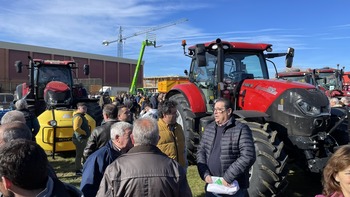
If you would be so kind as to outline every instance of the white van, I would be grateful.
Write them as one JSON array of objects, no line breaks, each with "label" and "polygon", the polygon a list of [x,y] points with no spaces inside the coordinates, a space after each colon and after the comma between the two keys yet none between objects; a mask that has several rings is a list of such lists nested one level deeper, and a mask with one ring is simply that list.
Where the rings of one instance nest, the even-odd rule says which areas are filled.
[{"label": "white van", "polygon": [[118,93],[127,92],[129,92],[129,88],[127,87],[120,87],[108,86],[104,86],[98,91],[101,93],[103,93],[108,92],[111,97],[115,97]]}]

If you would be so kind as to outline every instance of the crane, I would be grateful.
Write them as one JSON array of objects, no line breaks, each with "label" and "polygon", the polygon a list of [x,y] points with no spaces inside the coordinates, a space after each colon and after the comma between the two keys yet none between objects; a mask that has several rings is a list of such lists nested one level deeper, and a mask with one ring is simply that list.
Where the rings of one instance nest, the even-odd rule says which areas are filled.
[{"label": "crane", "polygon": [[120,25],[118,39],[110,41],[105,40],[101,43],[106,46],[107,46],[112,43],[117,42],[118,44],[118,57],[123,57],[123,41],[129,38],[133,37],[150,32],[154,31],[171,26],[188,21],[188,19],[184,18],[171,22],[167,23],[157,26],[142,30],[143,31],[136,32],[130,35],[123,37],[122,32],[123,30],[121,26]]}]

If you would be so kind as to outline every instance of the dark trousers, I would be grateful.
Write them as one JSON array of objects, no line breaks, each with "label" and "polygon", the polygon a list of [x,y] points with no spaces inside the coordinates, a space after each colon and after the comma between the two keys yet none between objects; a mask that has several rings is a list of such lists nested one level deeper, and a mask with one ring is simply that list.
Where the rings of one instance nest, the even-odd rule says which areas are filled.
[{"label": "dark trousers", "polygon": [[218,194],[209,192],[206,191],[207,184],[206,184],[205,188],[206,194],[205,192],[205,197],[249,197],[249,195],[247,189],[243,189],[243,188],[240,189],[233,195]]},{"label": "dark trousers", "polygon": [[87,138],[76,138],[74,134],[72,140],[76,148],[75,165],[75,170],[77,171],[82,169],[82,163],[86,162],[83,156],[83,152],[86,146],[87,142]]}]

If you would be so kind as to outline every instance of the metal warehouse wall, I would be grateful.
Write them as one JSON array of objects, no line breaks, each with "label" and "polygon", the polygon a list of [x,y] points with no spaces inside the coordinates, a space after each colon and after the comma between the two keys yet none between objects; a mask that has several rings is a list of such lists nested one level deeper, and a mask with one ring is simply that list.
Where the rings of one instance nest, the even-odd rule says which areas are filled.
[{"label": "metal warehouse wall", "polygon": [[[92,54],[73,51],[64,50],[20,44],[5,42],[0,42],[0,92],[14,92],[17,85],[28,81],[28,71],[25,67],[22,73],[17,73],[14,65],[16,61],[21,60],[25,66],[28,64],[28,55],[35,59],[69,60],[73,60],[77,63],[79,68],[76,74],[77,80],[82,83],[92,92],[94,88],[104,85],[109,86],[126,87],[130,87],[136,66],[137,60]],[[137,82],[137,87],[142,87],[143,81],[143,66],[141,66]],[[90,75],[84,76],[82,68],[84,64],[90,64]]]}]

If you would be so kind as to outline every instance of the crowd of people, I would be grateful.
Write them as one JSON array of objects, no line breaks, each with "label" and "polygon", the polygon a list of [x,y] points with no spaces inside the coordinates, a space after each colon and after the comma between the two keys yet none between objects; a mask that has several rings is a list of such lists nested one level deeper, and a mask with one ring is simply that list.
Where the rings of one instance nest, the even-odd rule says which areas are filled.
[{"label": "crowd of people", "polygon": [[329,98],[330,106],[331,107],[345,107],[350,105],[350,97],[344,96],[340,98],[336,97],[333,97]]},{"label": "crowd of people", "polygon": [[[38,131],[36,117],[28,111],[25,100],[21,100],[16,103],[17,109],[6,113],[1,119],[0,132],[0,191],[3,196],[87,196],[193,196],[186,175],[188,165],[186,145],[186,138],[181,125],[176,122],[178,114],[176,101],[164,99],[156,99],[155,104],[141,93],[134,97],[126,95],[118,97],[113,101],[101,105],[104,120],[101,125],[90,131],[86,117],[87,107],[84,103],[78,103],[72,119],[73,129],[72,140],[76,148],[75,164],[74,168],[77,176],[82,176],[80,189],[59,180],[43,149],[35,143],[35,136]],[[248,196],[249,180],[249,171],[256,158],[256,154],[252,132],[248,126],[235,119],[231,102],[224,98],[219,98],[214,102],[213,115],[214,121],[205,127],[197,152],[197,167],[199,175],[206,184],[203,190],[207,197],[229,196],[238,197]],[[329,161],[323,172],[323,193],[317,196],[332,197],[350,197],[350,190],[348,186],[348,176],[350,165],[350,146],[346,145],[338,149]],[[219,177],[223,186],[231,188],[236,184],[240,185],[234,194],[212,192],[208,186],[213,183],[214,177]],[[133,111],[134,105],[138,105],[139,111]]]},{"label": "crowd of people", "polygon": [[[188,164],[186,146],[186,139],[181,125],[176,122],[177,114],[177,101],[145,97],[140,93],[134,97],[126,95],[108,103],[104,103],[102,112],[104,120],[101,125],[90,131],[86,117],[87,107],[85,103],[78,103],[72,119],[73,128],[72,141],[76,148],[74,169],[77,176],[82,176],[81,184],[79,189],[58,179],[54,170],[48,161],[47,156],[42,148],[36,144],[34,137],[37,133],[36,120],[30,123],[26,117],[37,118],[27,110],[26,102],[22,100],[17,104],[23,106],[5,114],[1,120],[0,131],[0,190],[3,196],[99,196],[193,196],[188,184],[186,175]],[[221,177],[225,186],[230,187],[233,181],[238,181],[240,188],[234,196],[247,196],[247,189],[249,185],[248,176],[249,169],[255,160],[255,151],[252,136],[249,127],[235,120],[232,115],[232,108],[229,101],[224,99],[219,99],[214,106],[214,122],[205,128],[203,140],[198,151],[198,172],[207,185],[212,183],[212,176]],[[220,194],[212,193],[204,188],[207,196],[220,196]],[[237,149],[231,150],[229,144],[237,144]],[[136,104],[140,107],[139,111],[132,111]],[[242,140],[238,140],[236,136],[241,136]],[[16,158],[15,162],[11,157]],[[239,169],[235,166],[239,165]]]}]

